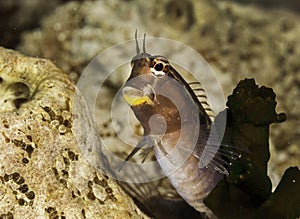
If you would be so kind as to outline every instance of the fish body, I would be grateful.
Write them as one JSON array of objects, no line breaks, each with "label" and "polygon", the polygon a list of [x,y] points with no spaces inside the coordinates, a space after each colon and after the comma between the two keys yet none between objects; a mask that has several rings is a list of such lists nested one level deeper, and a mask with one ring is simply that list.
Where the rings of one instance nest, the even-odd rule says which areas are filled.
[{"label": "fish body", "polygon": [[145,50],[141,54],[137,48],[137,54],[132,61],[132,70],[130,75],[123,88],[123,94],[125,99],[131,108],[144,129],[144,135],[140,141],[138,147],[129,155],[127,159],[131,158],[141,147],[148,146],[153,146],[155,155],[162,169],[180,196],[189,204],[200,212],[205,212],[209,218],[214,218],[213,213],[204,205],[203,200],[223,177],[223,173],[213,162],[221,159],[217,151],[220,141],[214,142],[214,137],[211,133],[215,126],[190,86],[170,64],[168,60],[162,56],[153,56],[145,52]]},{"label": "fish body", "polygon": [[204,212],[212,218],[212,212],[204,205],[203,201],[220,180],[223,178],[223,174],[212,168],[199,168],[199,158],[193,154],[196,152],[191,153],[181,148],[190,143],[189,137],[191,133],[180,133],[181,135],[185,135],[182,140],[175,142],[179,133],[169,133],[165,134],[158,144],[154,146],[155,155],[162,169],[169,179],[171,183],[174,187],[178,193],[185,201],[196,209],[200,212]]}]

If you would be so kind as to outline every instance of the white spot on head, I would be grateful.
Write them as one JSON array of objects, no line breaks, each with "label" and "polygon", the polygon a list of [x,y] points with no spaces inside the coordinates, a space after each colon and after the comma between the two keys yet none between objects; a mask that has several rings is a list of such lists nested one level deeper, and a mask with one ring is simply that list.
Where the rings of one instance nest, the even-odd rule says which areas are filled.
[{"label": "white spot on head", "polygon": [[151,73],[157,76],[162,76],[166,74],[166,73],[162,71],[158,71],[153,68],[151,68]]}]

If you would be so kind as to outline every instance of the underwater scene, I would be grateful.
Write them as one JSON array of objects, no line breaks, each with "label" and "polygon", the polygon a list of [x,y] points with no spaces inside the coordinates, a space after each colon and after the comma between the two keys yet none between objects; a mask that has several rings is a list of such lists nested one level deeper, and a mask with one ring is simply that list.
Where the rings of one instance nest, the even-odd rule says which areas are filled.
[{"label": "underwater scene", "polygon": [[300,219],[300,52],[300,2],[291,0],[154,0],[150,1],[134,0],[63,0],[45,1],[28,0],[24,1],[0,1],[0,164],[0,219],[36,218],[65,219],[73,218],[196,219]]}]

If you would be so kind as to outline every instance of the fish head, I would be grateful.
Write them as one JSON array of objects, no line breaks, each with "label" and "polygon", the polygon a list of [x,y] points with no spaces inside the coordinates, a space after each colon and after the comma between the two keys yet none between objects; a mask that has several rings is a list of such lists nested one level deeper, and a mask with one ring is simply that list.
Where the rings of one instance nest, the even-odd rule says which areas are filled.
[{"label": "fish head", "polygon": [[179,119],[178,114],[178,110],[172,99],[167,93],[174,88],[169,81],[170,79],[168,72],[170,65],[167,59],[162,56],[153,56],[147,53],[143,53],[135,56],[132,60],[131,64],[132,68],[131,73],[122,90],[124,98],[130,106],[146,132],[150,132],[150,128],[153,134],[160,134],[166,131],[168,122],[174,121],[174,116]]},{"label": "fish head", "polygon": [[161,135],[168,131],[180,128],[180,117],[178,108],[174,102],[175,96],[171,96],[170,93],[175,94],[178,86],[174,86],[174,82],[178,84],[175,80],[172,81],[169,72],[171,67],[168,59],[160,55],[151,55],[145,51],[145,39],[144,37],[143,51],[141,52],[136,39],[136,51],[137,53],[133,58],[131,62],[131,73],[122,90],[124,99],[128,103],[143,127],[145,134]]}]

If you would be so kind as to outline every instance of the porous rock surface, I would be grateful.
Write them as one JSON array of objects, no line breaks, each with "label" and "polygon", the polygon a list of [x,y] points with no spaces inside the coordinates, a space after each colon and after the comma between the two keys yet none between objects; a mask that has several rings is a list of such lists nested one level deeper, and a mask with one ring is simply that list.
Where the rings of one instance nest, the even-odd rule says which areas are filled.
[{"label": "porous rock surface", "polygon": [[[85,120],[88,116],[82,101],[73,113],[74,97],[76,89],[68,77],[49,60],[28,57],[14,51],[0,48],[0,152],[0,218],[146,218],[117,184],[114,180],[104,175],[86,160],[86,154],[98,153],[96,145],[100,146],[90,121]],[[104,161],[97,157],[94,161],[99,166],[103,165]],[[79,146],[78,142],[87,144]],[[91,133],[86,135],[86,129]],[[81,124],[79,128],[75,124]],[[88,150],[81,150],[80,147]]]}]

